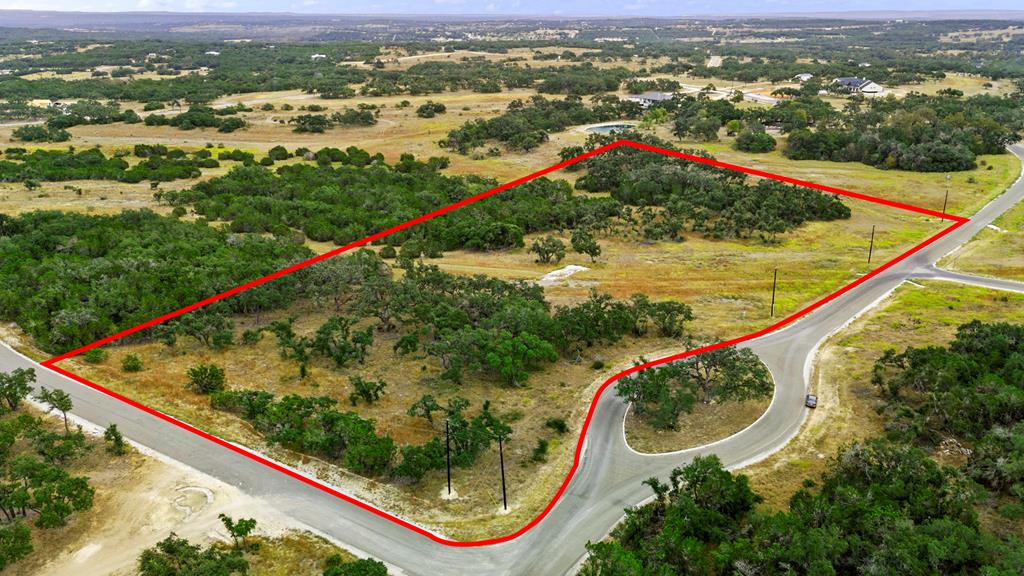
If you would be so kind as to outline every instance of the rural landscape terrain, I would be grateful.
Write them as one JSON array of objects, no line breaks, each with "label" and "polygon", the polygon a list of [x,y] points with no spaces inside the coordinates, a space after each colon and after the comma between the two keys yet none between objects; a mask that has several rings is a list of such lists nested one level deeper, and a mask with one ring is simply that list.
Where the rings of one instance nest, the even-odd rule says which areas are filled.
[{"label": "rural landscape terrain", "polygon": [[0,12],[0,573],[18,575],[439,575],[1024,574],[1024,13],[689,18],[621,17],[331,16],[292,14]]}]

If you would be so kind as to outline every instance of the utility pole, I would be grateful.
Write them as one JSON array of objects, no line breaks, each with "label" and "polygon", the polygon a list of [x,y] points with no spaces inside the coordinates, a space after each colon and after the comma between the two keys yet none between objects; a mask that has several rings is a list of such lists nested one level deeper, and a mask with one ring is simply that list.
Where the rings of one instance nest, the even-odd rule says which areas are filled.
[{"label": "utility pole", "polygon": [[[949,183],[952,177],[946,173],[945,178],[946,185],[944,202],[942,210],[942,213],[945,214],[947,209],[949,192]],[[944,215],[939,219],[944,222]]]},{"label": "utility pole", "polygon": [[446,457],[447,479],[447,483],[448,495],[450,496],[452,491],[451,486],[451,471],[450,448],[449,420],[447,418],[445,422],[446,442]]},{"label": "utility pole", "polygon": [[873,252],[873,247],[875,235],[875,225],[872,226],[870,245],[869,248],[868,263],[870,263],[872,258]]},{"label": "utility pole", "polygon": [[507,499],[506,484],[503,454],[503,444],[502,435],[498,435],[499,449],[499,453],[501,472],[502,493],[504,510],[507,510]]},{"label": "utility pole", "polygon": [[777,283],[777,276],[778,270],[776,267],[774,271],[773,282],[772,294],[771,305],[771,317],[774,318],[775,312],[776,291]]}]

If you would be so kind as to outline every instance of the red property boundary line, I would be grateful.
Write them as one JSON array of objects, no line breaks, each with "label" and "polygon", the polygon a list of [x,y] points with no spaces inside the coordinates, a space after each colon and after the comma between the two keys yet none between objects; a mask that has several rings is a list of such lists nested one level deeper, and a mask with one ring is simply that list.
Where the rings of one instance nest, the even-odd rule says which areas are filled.
[{"label": "red property boundary line", "polygon": [[[967,223],[970,219],[911,205],[697,156],[625,140],[619,140],[486,191],[257,279],[42,362],[42,366],[243,456],[385,519],[393,522],[440,544],[455,547],[477,547],[498,544],[516,539],[541,522],[550,512],[564,493],[580,465],[585,438],[600,396],[612,384],[621,378],[644,369],[709,351],[750,341],[783,327],[836,299],[878,275]],[[58,362],[140,331],[324,260],[408,228],[610,150],[623,146],[667,155],[707,165],[783,182],[952,221],[950,225],[912,248],[823,298],[760,330],[738,337],[640,364],[611,376],[598,388],[591,402],[579,434],[571,469],[553,497],[538,515],[517,531],[501,537],[474,541],[450,540],[295,471],[279,463],[218,437],[56,366]]]}]

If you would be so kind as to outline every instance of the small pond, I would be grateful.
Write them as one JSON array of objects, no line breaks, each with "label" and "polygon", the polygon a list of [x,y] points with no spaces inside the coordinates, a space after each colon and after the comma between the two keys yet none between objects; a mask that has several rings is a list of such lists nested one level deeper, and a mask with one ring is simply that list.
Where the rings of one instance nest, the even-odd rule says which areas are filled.
[{"label": "small pond", "polygon": [[593,126],[586,128],[587,133],[588,132],[605,134],[613,132],[617,132],[631,129],[635,127],[633,124],[607,124],[603,125]]}]

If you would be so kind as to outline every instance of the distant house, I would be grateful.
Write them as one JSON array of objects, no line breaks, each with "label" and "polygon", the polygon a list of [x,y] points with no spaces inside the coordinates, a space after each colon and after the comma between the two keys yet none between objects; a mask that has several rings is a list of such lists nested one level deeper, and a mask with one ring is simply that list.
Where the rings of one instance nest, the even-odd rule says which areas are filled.
[{"label": "distant house", "polygon": [[0,76],[10,75],[13,74],[14,70],[10,69],[0,69]]},{"label": "distant house", "polygon": [[883,90],[881,86],[867,79],[860,77],[841,77],[833,80],[832,83],[833,88],[843,91],[852,93],[875,94],[880,94]]},{"label": "distant house", "polygon": [[871,67],[871,63],[866,62],[862,62],[858,64],[858,67],[863,68],[867,68]]},{"label": "distant house", "polygon": [[796,75],[793,79],[802,83],[811,80],[815,75],[808,73],[803,73]]},{"label": "distant house", "polygon": [[214,56],[219,56],[220,54],[220,52],[216,51],[208,51],[203,54],[207,55]]},{"label": "distant house", "polygon": [[654,91],[649,91],[640,94],[627,97],[627,100],[639,103],[641,107],[646,108],[656,103],[671,100],[674,96],[674,94]]},{"label": "distant house", "polygon": [[326,59],[328,55],[316,53],[318,54],[314,54],[309,58],[314,61],[324,59]]}]

